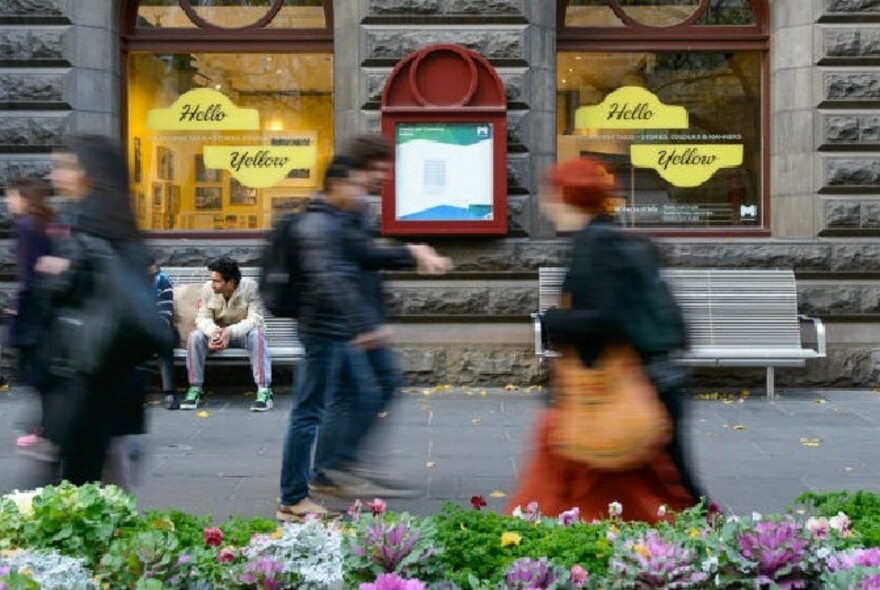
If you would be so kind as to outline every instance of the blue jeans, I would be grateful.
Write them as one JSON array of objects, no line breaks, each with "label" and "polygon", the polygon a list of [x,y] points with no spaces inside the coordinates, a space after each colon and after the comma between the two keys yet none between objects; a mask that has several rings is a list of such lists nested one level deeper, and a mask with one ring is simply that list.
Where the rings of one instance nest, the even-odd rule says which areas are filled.
[{"label": "blue jeans", "polygon": [[[305,354],[297,373],[294,394],[295,398],[284,443],[280,481],[281,503],[286,505],[295,504],[309,495],[308,488],[312,463],[312,452],[327,406],[334,407],[338,406],[343,383],[347,391],[357,384],[370,381],[370,376],[363,352],[358,353],[344,340],[303,332],[299,332],[299,338],[304,348]],[[331,421],[320,429],[322,438],[328,440],[324,447],[330,455],[335,455],[337,446],[346,444],[347,440],[339,431],[345,424]]]},{"label": "blue jeans", "polygon": [[335,467],[341,464],[356,464],[359,459],[358,453],[367,437],[373,429],[378,419],[379,413],[388,410],[402,381],[391,347],[385,346],[364,352],[373,378],[367,387],[368,381],[361,381],[356,387],[352,386],[350,396],[355,400],[342,409],[348,414],[342,434],[345,442],[337,446],[335,456],[329,459],[329,465],[325,464],[320,437],[316,459],[316,468]]}]

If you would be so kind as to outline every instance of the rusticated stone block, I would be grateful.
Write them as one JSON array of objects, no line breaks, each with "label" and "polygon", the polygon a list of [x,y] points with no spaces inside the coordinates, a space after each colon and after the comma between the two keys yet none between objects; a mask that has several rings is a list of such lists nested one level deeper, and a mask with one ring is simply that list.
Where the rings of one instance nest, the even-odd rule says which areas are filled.
[{"label": "rusticated stone block", "polygon": [[860,124],[861,134],[860,138],[861,142],[867,144],[880,143],[880,117],[874,116],[867,116],[861,118]]},{"label": "rusticated stone block", "polygon": [[875,314],[880,313],[880,287],[870,285],[866,285],[861,288],[861,312],[866,313]]},{"label": "rusticated stone block", "polygon": [[400,366],[402,371],[409,377],[416,376],[433,376],[438,374],[445,368],[446,352],[446,348],[431,348],[401,347],[399,351]]},{"label": "rusticated stone block", "polygon": [[880,100],[880,73],[860,73],[825,73],[825,96],[826,100],[851,101]]},{"label": "rusticated stone block", "polygon": [[826,185],[831,187],[842,186],[867,187],[880,184],[880,163],[874,158],[835,158],[826,161]]},{"label": "rusticated stone block", "polygon": [[398,60],[410,53],[427,46],[444,43],[461,45],[478,53],[489,59],[521,59],[523,55],[523,44],[522,31],[517,29],[507,30],[492,30],[488,31],[445,29],[431,29],[418,31],[406,30],[391,31],[383,30],[369,30],[367,34],[367,57],[374,59],[389,59]]},{"label": "rusticated stone block", "polygon": [[22,176],[33,176],[44,177],[50,172],[51,166],[50,158],[48,155],[42,158],[37,157],[24,159],[16,158],[4,159],[0,159],[0,185],[5,186],[12,179]]},{"label": "rusticated stone block", "polygon": [[504,86],[506,96],[508,103],[521,103],[525,104],[529,102],[528,96],[526,94],[525,74],[518,73],[514,74],[513,73],[501,72],[500,77]]},{"label": "rusticated stone block", "polygon": [[825,130],[824,135],[826,139],[829,143],[845,143],[858,142],[860,138],[860,134],[859,117],[854,115],[848,116],[831,116],[824,119]]},{"label": "rusticated stone block", "polygon": [[0,74],[0,102],[42,102],[55,101],[59,102],[63,100],[64,84],[64,76],[55,74],[36,74],[32,72],[24,74]]},{"label": "rusticated stone block", "polygon": [[840,228],[842,227],[855,228],[859,227],[861,222],[861,214],[860,203],[856,202],[835,200],[826,202],[825,210],[826,226],[830,228]]},{"label": "rusticated stone block", "polygon": [[524,13],[523,6],[524,0],[448,0],[444,3],[447,14],[497,15],[518,15]]},{"label": "rusticated stone block", "polygon": [[259,242],[245,245],[219,242],[212,245],[203,244],[195,245],[158,245],[154,247],[159,264],[170,266],[195,267],[204,267],[210,259],[225,255],[230,257],[238,262],[240,266],[259,266],[261,259],[263,244]]},{"label": "rusticated stone block", "polygon": [[825,244],[783,243],[745,241],[732,243],[718,242],[691,242],[687,243],[664,241],[659,243],[664,255],[665,265],[670,267],[717,268],[792,268],[802,270],[827,270],[831,262],[831,253],[830,246]]},{"label": "rusticated stone block", "polygon": [[508,229],[509,234],[516,235],[527,234],[526,222],[527,216],[527,201],[529,197],[526,195],[509,195],[507,201]]},{"label": "rusticated stone block", "polygon": [[826,55],[830,57],[857,56],[860,52],[860,36],[859,31],[853,30],[827,29],[825,32],[825,47]]},{"label": "rusticated stone block", "polygon": [[[522,73],[510,73],[502,71],[498,73],[504,87],[507,101],[511,103],[522,103],[526,102],[523,92],[524,76]],[[365,101],[370,102],[380,102],[383,90],[390,72],[371,72],[366,74],[365,79],[365,89],[366,94]]]},{"label": "rusticated stone block", "polygon": [[521,315],[526,316],[538,309],[538,293],[536,287],[528,288],[519,288],[499,286],[497,287],[490,287],[489,296],[489,315],[497,316],[510,315]]},{"label": "rusticated stone block", "polygon": [[862,306],[861,290],[857,287],[836,284],[817,286],[802,286],[798,288],[798,309],[803,313],[824,317],[840,314],[856,314],[861,312]]},{"label": "rusticated stone block", "polygon": [[0,145],[15,146],[53,146],[60,145],[61,139],[68,131],[65,117],[17,117],[0,117]]},{"label": "rusticated stone block", "polygon": [[861,211],[862,215],[861,226],[864,228],[868,228],[873,229],[880,228],[880,203],[872,202],[864,202],[861,206]]},{"label": "rusticated stone block", "polygon": [[42,16],[61,16],[68,13],[68,6],[69,0],[3,0],[0,3],[0,15],[7,16],[25,16],[29,17]]},{"label": "rusticated stone block", "polygon": [[875,13],[880,12],[880,4],[875,0],[826,0],[826,8],[828,12],[853,13],[863,12],[870,13]]},{"label": "rusticated stone block", "polygon": [[447,353],[447,366],[445,382],[455,384],[488,385],[507,384],[528,385],[540,383],[543,378],[539,360],[535,356],[533,350],[513,348],[477,347],[462,346],[449,349]]},{"label": "rusticated stone block", "polygon": [[64,33],[56,29],[16,29],[0,31],[0,59],[28,61],[33,60],[60,60],[64,58]]},{"label": "rusticated stone block", "polygon": [[522,154],[508,154],[507,162],[508,176],[508,191],[515,192],[529,192],[531,184],[530,161],[526,155]]},{"label": "rusticated stone block", "polygon": [[875,272],[880,271],[880,243],[864,242],[857,243],[842,243],[832,244],[831,263],[829,270],[836,271],[865,272]]},{"label": "rusticated stone block", "polygon": [[525,111],[508,111],[507,116],[507,136],[508,146],[511,144],[529,145],[529,133],[530,129],[529,124],[529,114]]},{"label": "rusticated stone block", "polygon": [[488,310],[488,293],[486,288],[458,287],[426,283],[423,288],[409,288],[397,292],[395,296],[401,299],[402,314],[407,315],[485,315]]}]

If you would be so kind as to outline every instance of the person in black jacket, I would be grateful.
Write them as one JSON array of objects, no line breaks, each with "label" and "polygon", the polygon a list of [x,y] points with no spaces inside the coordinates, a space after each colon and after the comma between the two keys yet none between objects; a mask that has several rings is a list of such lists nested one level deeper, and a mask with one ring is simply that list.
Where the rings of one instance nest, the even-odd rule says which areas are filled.
[{"label": "person in black jacket", "polygon": [[634,350],[672,422],[673,439],[652,461],[639,467],[620,471],[601,470],[553,453],[553,433],[560,418],[556,408],[548,408],[539,419],[537,442],[532,448],[532,458],[516,493],[509,499],[508,511],[536,500],[544,514],[555,514],[578,506],[582,519],[606,518],[609,502],[621,502],[625,519],[655,521],[663,517],[661,505],[677,512],[704,498],[686,462],[682,434],[684,406],[680,389],[687,374],[671,362],[672,355],[686,345],[686,331],[680,310],[661,282],[658,251],[647,239],[622,231],[608,212],[610,200],[615,196],[615,181],[603,164],[590,158],[580,158],[557,166],[547,175],[551,189],[541,196],[542,208],[561,229],[577,229],[572,239],[571,259],[562,292],[571,305],[547,310],[543,317],[544,328],[551,344],[574,346],[582,363],[591,367],[609,346],[623,345]]},{"label": "person in black jacket", "polygon": [[[140,285],[129,285],[131,295],[137,288],[150,302],[148,266],[150,256],[135,222],[128,195],[129,187],[126,168],[119,147],[108,137],[85,135],[66,138],[64,147],[54,154],[50,178],[58,193],[70,201],[70,235],[58,241],[56,254],[38,259],[35,269],[44,276],[44,286],[56,309],[109,309],[111,294],[101,291],[107,275],[99,270],[102,258],[96,252],[111,252],[121,262],[117,269],[130,269],[133,277],[144,282]],[[136,361],[115,357],[112,362],[97,361],[97,351],[65,349],[76,361],[59,356],[53,334],[46,338],[46,362],[51,363],[52,381],[48,389],[50,415],[45,419],[47,436],[60,445],[61,477],[75,484],[100,481],[112,438],[145,432],[144,406],[146,386]],[[88,355],[94,355],[95,366],[84,366]],[[155,314],[155,321],[160,322],[154,305],[143,312]],[[118,317],[107,322],[118,326]],[[131,346],[140,347],[142,342],[136,341]],[[117,445],[122,453],[125,445]]]},{"label": "person in black jacket", "polygon": [[[390,258],[403,255],[383,249],[374,250],[364,234],[353,225],[352,216],[359,206],[362,187],[351,175],[351,160],[337,155],[325,171],[325,193],[310,203],[296,227],[303,284],[298,322],[299,338],[304,348],[304,357],[297,372],[293,407],[284,444],[280,481],[281,495],[276,515],[279,520],[297,520],[309,514],[326,514],[326,509],[309,498],[313,448],[319,425],[326,440],[324,450],[331,466],[343,452],[339,452],[340,445],[355,444],[342,435],[351,412],[367,412],[378,397],[374,390],[373,380],[364,351],[383,345],[387,338],[379,313],[361,290],[361,264],[375,264],[377,269]],[[429,262],[431,249],[408,245],[407,250],[414,259]],[[328,406],[331,422],[322,425],[324,413]]]}]

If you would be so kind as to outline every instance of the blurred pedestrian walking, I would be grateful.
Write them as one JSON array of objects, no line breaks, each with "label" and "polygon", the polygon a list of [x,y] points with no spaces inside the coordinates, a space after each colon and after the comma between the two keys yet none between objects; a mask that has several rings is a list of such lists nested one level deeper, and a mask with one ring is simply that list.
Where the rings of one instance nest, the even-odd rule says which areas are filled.
[{"label": "blurred pedestrian walking", "polygon": [[[507,507],[509,511],[536,501],[544,514],[557,514],[577,506],[583,519],[607,517],[609,504],[621,503],[626,520],[657,521],[661,505],[678,511],[700,500],[702,494],[692,477],[685,456],[682,428],[684,405],[680,390],[688,373],[671,363],[671,355],[686,345],[686,334],[681,312],[659,275],[659,254],[647,239],[620,230],[609,212],[615,189],[614,178],[600,162],[585,157],[554,167],[548,174],[549,188],[540,196],[542,209],[562,230],[576,230],[560,308],[550,309],[543,315],[543,325],[552,348],[564,349],[563,358],[570,368],[573,358],[577,370],[592,369],[592,381],[584,379],[582,391],[571,391],[571,381],[553,359],[551,378],[553,405],[540,416],[531,456],[518,488]],[[639,407],[622,408],[607,424],[576,423],[579,417],[588,418],[616,399],[577,399],[597,390],[616,395],[632,394]],[[622,433],[638,435],[643,446],[639,460],[631,464],[614,459],[624,457],[627,448],[614,448],[610,439]],[[656,417],[634,433],[628,413],[656,410]],[[608,456],[578,460],[577,441],[602,449]],[[613,376],[607,366],[627,367]],[[633,363],[626,365],[631,350]],[[632,387],[641,388],[637,397]]]},{"label": "blurred pedestrian walking", "polygon": [[[40,257],[35,269],[43,275],[42,287],[52,303],[52,318],[39,353],[49,372],[46,435],[60,445],[61,477],[75,484],[101,480],[112,437],[140,434],[146,431],[144,407],[146,388],[143,371],[137,371],[138,365],[173,346],[164,322],[156,310],[148,269],[150,257],[131,211],[126,168],[119,148],[110,138],[86,135],[70,137],[54,155],[50,178],[58,194],[70,200],[70,235],[58,241],[54,255]],[[124,461],[132,457],[128,445],[117,445]]]},{"label": "blurred pedestrian walking", "polygon": [[57,450],[52,442],[42,436],[42,397],[39,392],[41,365],[36,355],[44,322],[45,310],[37,293],[37,276],[34,269],[37,259],[52,253],[52,242],[50,233],[55,214],[48,202],[48,185],[41,179],[30,177],[23,177],[12,180],[5,189],[8,210],[14,218],[17,290],[12,306],[5,311],[5,346],[15,349],[17,364],[14,381],[17,387],[28,389],[40,398],[40,410],[29,409],[24,424],[27,434],[16,438],[16,447],[20,453],[43,460],[56,460]]}]

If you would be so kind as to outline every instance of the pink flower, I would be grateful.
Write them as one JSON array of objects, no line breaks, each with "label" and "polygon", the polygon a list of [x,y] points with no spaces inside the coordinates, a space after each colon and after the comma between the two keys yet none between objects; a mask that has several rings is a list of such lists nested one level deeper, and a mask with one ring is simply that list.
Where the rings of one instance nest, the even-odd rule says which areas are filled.
[{"label": "pink flower", "polygon": [[203,533],[204,541],[208,546],[214,547],[218,547],[222,544],[223,538],[223,533],[219,528],[211,527],[204,529]]},{"label": "pink flower", "polygon": [[579,507],[575,507],[559,514],[558,519],[559,524],[565,527],[571,526],[576,523],[580,520],[579,515]]},{"label": "pink flower", "polygon": [[839,511],[837,515],[829,519],[829,524],[832,529],[836,530],[838,534],[841,538],[845,538],[851,536],[852,533],[850,529],[851,522],[847,515]]},{"label": "pink flower", "polygon": [[231,546],[227,546],[220,551],[217,556],[217,561],[222,564],[230,564],[234,562],[237,556],[237,552],[235,548]]},{"label": "pink flower", "polygon": [[830,533],[830,524],[827,518],[823,517],[817,518],[811,517],[806,522],[805,526],[810,533],[815,537],[819,539],[825,539],[829,537]]},{"label": "pink flower", "polygon": [[347,513],[353,521],[357,521],[360,519],[360,515],[362,508],[362,504],[360,499],[356,499],[348,509]]},{"label": "pink flower", "polygon": [[570,579],[573,585],[577,588],[583,587],[586,582],[588,577],[588,573],[582,566],[578,565],[573,565],[570,569]]},{"label": "pink flower", "polygon": [[471,497],[470,502],[473,508],[479,511],[483,507],[487,506],[487,503],[484,497],[480,495],[475,495]]},{"label": "pink flower", "polygon": [[358,590],[425,590],[425,584],[417,579],[406,580],[394,574],[380,574],[373,583],[362,583]]},{"label": "pink flower", "polygon": [[375,517],[385,512],[387,507],[386,503],[382,499],[376,498],[371,502],[367,502],[366,506],[371,512]]}]

